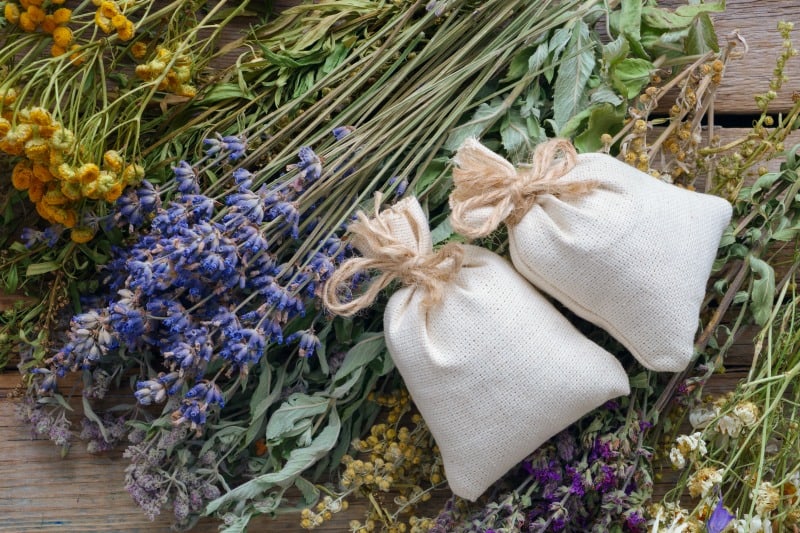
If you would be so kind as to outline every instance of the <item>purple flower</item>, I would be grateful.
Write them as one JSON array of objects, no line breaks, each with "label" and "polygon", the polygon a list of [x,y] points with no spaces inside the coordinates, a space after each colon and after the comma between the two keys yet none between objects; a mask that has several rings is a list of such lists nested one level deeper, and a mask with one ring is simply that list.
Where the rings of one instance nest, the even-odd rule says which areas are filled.
[{"label": "purple flower", "polygon": [[708,533],[721,533],[735,517],[723,506],[723,499],[720,493],[719,502],[710,516],[706,525]]}]

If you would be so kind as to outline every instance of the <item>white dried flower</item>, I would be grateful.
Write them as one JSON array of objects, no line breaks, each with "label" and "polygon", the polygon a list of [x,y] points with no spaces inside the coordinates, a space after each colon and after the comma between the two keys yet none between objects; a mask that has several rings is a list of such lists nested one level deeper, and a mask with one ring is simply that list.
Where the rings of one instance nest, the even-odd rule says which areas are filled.
[{"label": "white dried flower", "polygon": [[691,410],[689,414],[689,421],[693,428],[694,429],[702,429],[708,426],[718,415],[718,408],[712,409],[700,406]]},{"label": "white dried flower", "polygon": [[717,421],[717,430],[720,434],[729,436],[733,438],[738,437],[741,432],[743,425],[739,418],[731,414],[726,414]]},{"label": "white dried flower", "polygon": [[779,491],[774,487],[772,483],[764,481],[751,493],[751,497],[755,500],[755,509],[758,514],[762,516],[768,515],[769,513],[777,508],[780,498]]},{"label": "white dried flower", "polygon": [[753,402],[746,401],[740,402],[733,408],[733,413],[741,422],[746,427],[751,427],[756,424],[759,418],[760,414],[759,408]]},{"label": "white dried flower", "polygon": [[691,476],[688,481],[689,492],[692,497],[706,497],[715,486],[722,483],[722,475],[715,467],[705,467],[700,469]]},{"label": "white dried flower", "polygon": [[752,517],[748,516],[745,517],[731,522],[725,531],[732,531],[736,533],[772,533],[771,520],[757,516]]},{"label": "white dried flower", "polygon": [[669,456],[672,463],[673,467],[677,469],[681,469],[685,468],[686,464],[686,459],[678,448],[673,447],[670,452]]}]

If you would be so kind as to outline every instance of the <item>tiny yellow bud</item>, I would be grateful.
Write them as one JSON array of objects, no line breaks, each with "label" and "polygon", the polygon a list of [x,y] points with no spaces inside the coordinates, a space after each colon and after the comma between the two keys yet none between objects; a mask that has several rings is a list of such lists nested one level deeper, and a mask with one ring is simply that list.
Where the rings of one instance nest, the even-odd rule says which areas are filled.
[{"label": "tiny yellow bud", "polygon": [[53,39],[56,45],[66,50],[69,46],[72,41],[73,37],[72,31],[66,26],[62,26],[57,28],[53,31]]},{"label": "tiny yellow bud", "polygon": [[7,21],[13,24],[17,24],[20,19],[20,14],[19,7],[15,4],[8,1],[4,7],[4,15]]},{"label": "tiny yellow bud", "polygon": [[54,11],[52,15],[54,21],[58,24],[65,24],[69,22],[71,18],[72,10],[67,8],[59,8]]}]

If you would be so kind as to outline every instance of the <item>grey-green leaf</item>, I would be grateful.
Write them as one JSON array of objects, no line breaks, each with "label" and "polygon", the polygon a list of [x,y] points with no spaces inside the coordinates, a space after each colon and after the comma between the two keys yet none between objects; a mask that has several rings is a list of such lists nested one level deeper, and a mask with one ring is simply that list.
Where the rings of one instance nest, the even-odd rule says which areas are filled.
[{"label": "grey-green leaf", "polygon": [[556,78],[554,90],[554,119],[559,135],[562,127],[569,119],[581,109],[587,93],[586,86],[596,62],[588,26],[583,20],[577,22]]},{"label": "grey-green leaf", "polygon": [[273,442],[282,438],[298,435],[312,426],[315,417],[326,412],[329,406],[329,399],[319,396],[310,396],[300,393],[295,393],[290,396],[271,416],[266,429],[266,439]]},{"label": "grey-green leaf", "polygon": [[751,296],[752,312],[754,320],[758,326],[762,326],[766,324],[772,313],[774,299],[776,290],[774,269],[766,262],[753,256],[749,256],[749,264],[751,271],[758,277],[753,280]]}]

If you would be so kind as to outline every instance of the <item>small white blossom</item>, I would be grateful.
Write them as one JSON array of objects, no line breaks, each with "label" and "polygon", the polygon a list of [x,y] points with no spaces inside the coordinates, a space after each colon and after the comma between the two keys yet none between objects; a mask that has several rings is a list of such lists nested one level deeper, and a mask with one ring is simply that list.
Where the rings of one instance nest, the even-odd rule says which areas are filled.
[{"label": "small white blossom", "polygon": [[738,519],[731,523],[729,527],[736,533],[772,533],[771,520],[757,516],[752,517],[748,516],[742,519]]},{"label": "small white blossom", "polygon": [[751,496],[755,501],[755,509],[758,514],[762,516],[767,515],[777,508],[780,498],[779,491],[774,487],[772,483],[764,481],[760,483],[759,487],[751,492]]},{"label": "small white blossom", "polygon": [[733,413],[741,422],[746,427],[751,427],[757,423],[760,415],[758,407],[754,403],[747,401],[743,402],[739,402],[733,409]]},{"label": "small white blossom", "polygon": [[670,459],[674,468],[681,469],[685,468],[686,464],[686,459],[678,448],[673,447],[670,452]]},{"label": "small white blossom", "polygon": [[710,467],[705,467],[700,469],[691,476],[688,481],[689,490],[691,497],[706,497],[715,486],[722,483],[722,474],[716,468]]},{"label": "small white blossom", "polygon": [[729,436],[733,438],[738,437],[742,429],[743,425],[739,418],[731,414],[726,414],[717,421],[717,430],[720,434]]},{"label": "small white blossom", "polygon": [[718,415],[718,409],[711,409],[700,406],[702,407],[697,407],[691,410],[689,414],[689,421],[693,428],[694,429],[702,429],[708,426]]}]

